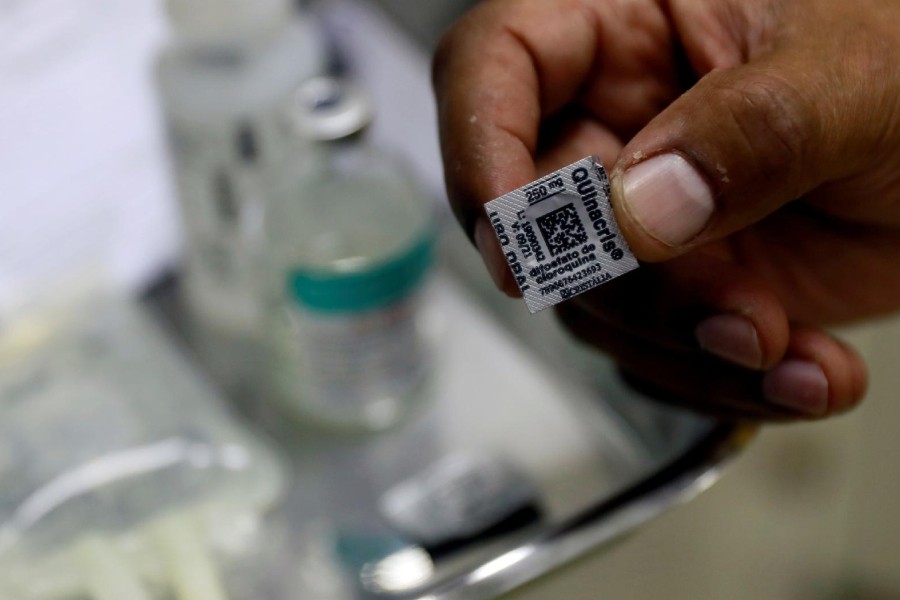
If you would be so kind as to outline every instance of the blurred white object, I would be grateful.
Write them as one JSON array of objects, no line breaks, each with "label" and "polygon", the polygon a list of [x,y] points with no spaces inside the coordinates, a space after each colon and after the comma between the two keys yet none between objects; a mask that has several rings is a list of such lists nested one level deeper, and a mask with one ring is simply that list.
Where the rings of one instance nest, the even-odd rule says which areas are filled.
[{"label": "blurred white object", "polygon": [[325,57],[318,29],[309,18],[294,15],[290,0],[168,0],[167,7],[175,34],[160,56],[157,75],[167,119],[186,238],[185,296],[194,327],[192,336],[201,358],[228,390],[235,391],[254,376],[262,326],[257,261],[263,245],[263,205],[246,184],[266,162],[275,159],[283,147],[276,115],[288,102],[297,84],[323,70]]},{"label": "blurred white object", "polygon": [[265,181],[269,205],[268,238],[271,248],[271,303],[278,308],[270,328],[274,392],[281,403],[304,418],[340,428],[383,429],[395,423],[420,396],[430,362],[421,294],[431,266],[435,234],[431,201],[390,156],[358,139],[371,117],[367,98],[356,86],[332,78],[316,78],[299,87],[290,113],[300,155],[288,152],[280,166]]},{"label": "blurred white object", "polygon": [[6,142],[0,149],[0,192],[0,316],[20,308],[39,289],[67,272],[98,268],[118,284],[132,288],[140,286],[174,261],[178,248],[173,206],[164,165],[164,149],[150,75],[153,55],[163,30],[157,0],[8,0],[0,4],[0,129]]},{"label": "blurred white object", "polygon": [[[77,303],[32,311],[1,333],[0,344],[0,481],[0,598],[82,598],[89,590],[97,600],[113,597],[116,590],[141,589],[146,583],[175,590],[175,598],[221,600],[217,558],[257,552],[245,535],[246,521],[256,521],[281,498],[284,486],[282,467],[270,450],[232,420],[210,388],[193,373],[185,360],[135,305],[115,298],[87,297]],[[181,588],[207,589],[209,593],[186,597]]]},{"label": "blurred white object", "polygon": [[[251,3],[244,0],[168,0],[166,4],[169,17],[175,27],[178,36],[193,43],[219,45],[224,41],[231,42],[271,39],[282,35],[293,17],[293,8],[290,0],[255,0]],[[315,61],[316,56],[314,47],[314,54],[298,57],[301,62],[311,60]]]}]

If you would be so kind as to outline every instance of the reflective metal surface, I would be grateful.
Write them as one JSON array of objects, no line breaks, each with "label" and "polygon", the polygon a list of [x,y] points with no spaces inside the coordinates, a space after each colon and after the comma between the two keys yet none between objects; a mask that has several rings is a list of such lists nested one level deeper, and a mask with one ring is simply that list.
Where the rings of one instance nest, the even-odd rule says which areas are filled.
[{"label": "reflective metal surface", "polygon": [[[724,465],[752,439],[753,429],[722,424],[657,404],[624,387],[604,358],[570,341],[550,315],[531,317],[520,303],[498,297],[480,278],[483,270],[466,271],[468,247],[450,240],[447,245],[467,249],[459,256],[453,250],[432,291],[438,346],[438,367],[420,408],[397,428],[372,436],[350,436],[308,429],[273,414],[262,417],[294,467],[293,485],[285,503],[267,522],[269,543],[266,572],[241,573],[240,584],[254,590],[266,589],[266,599],[493,598],[586,553],[597,550],[707,488],[721,476]],[[466,285],[458,274],[476,273]]]},{"label": "reflective metal surface", "polygon": [[427,598],[490,598],[510,590],[570,561],[610,543],[664,512],[704,491],[721,476],[723,467],[754,435],[753,427],[719,425],[697,440],[696,444],[668,465],[638,483],[566,522],[546,530],[520,546],[507,551],[472,571],[436,585],[418,597]]}]

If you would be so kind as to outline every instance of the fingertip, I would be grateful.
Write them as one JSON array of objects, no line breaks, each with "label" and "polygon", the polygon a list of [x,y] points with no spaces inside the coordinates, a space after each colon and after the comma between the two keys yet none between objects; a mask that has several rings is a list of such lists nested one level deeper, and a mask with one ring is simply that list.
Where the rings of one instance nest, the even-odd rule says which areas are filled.
[{"label": "fingertip", "polygon": [[670,256],[683,253],[704,230],[712,218],[715,207],[713,192],[705,179],[691,163],[677,152],[664,152],[643,158],[623,170],[617,171],[616,182],[622,213],[627,214],[627,220],[637,243]]},{"label": "fingertip", "polygon": [[828,411],[831,388],[830,382],[823,368],[814,361],[797,358],[790,358],[776,365],[762,377],[762,392],[765,399],[770,403],[811,418],[823,417]]},{"label": "fingertip", "polygon": [[[650,263],[663,262],[684,254],[688,249],[665,242],[649,230],[646,214],[642,217],[638,215],[632,200],[636,195],[634,182],[629,184],[627,172],[617,166],[610,176],[611,201],[617,224],[631,251],[639,261]],[[657,196],[659,190],[651,190],[646,188],[642,189],[644,200],[643,212],[656,213],[656,217],[663,217],[662,213],[655,210],[656,198],[663,199],[665,195]]]},{"label": "fingertip", "polygon": [[810,417],[819,418],[845,412],[857,406],[863,399],[867,385],[867,371],[864,361],[856,350],[820,329],[795,327],[792,331],[785,359],[766,374],[763,381],[763,392],[767,400],[804,412]]},{"label": "fingertip", "polygon": [[763,356],[757,329],[751,321],[739,315],[721,314],[706,318],[695,328],[694,335],[701,348],[705,351],[731,363],[750,369],[757,370],[762,368]]},{"label": "fingertip", "polygon": [[779,299],[765,282],[744,271],[736,270],[720,270],[713,272],[707,272],[703,275],[711,281],[708,296],[709,303],[723,313],[739,315],[751,323],[756,332],[760,349],[759,369],[769,369],[783,359],[790,340],[790,325],[785,308]]},{"label": "fingertip", "polygon": [[771,296],[755,298],[755,303],[749,304],[740,313],[753,324],[759,340],[761,357],[760,362],[760,368],[764,370],[772,367],[783,359],[790,339],[790,327],[787,316],[782,305]]},{"label": "fingertip", "polygon": [[[659,268],[666,268],[675,288],[688,296],[680,300],[696,306],[701,316],[694,329],[694,337],[701,348],[721,358],[745,368],[756,370],[767,370],[782,360],[790,338],[790,327],[784,305],[764,281],[729,261],[717,258],[712,251],[699,251],[671,261]],[[673,295],[669,295],[666,302],[672,302]]]},{"label": "fingertip", "polygon": [[493,228],[484,218],[476,220],[473,236],[475,244],[496,287],[508,296],[515,298],[521,296],[520,292],[507,263]]},{"label": "fingertip", "polygon": [[612,206],[618,228],[625,239],[631,251],[638,260],[642,262],[653,263],[660,262],[670,259],[673,255],[670,249],[647,236],[644,231],[628,211],[623,182],[623,170],[617,166],[610,174],[610,189],[611,195],[610,202]]},{"label": "fingertip", "polygon": [[771,368],[781,360],[784,354],[788,336],[786,319],[782,319],[783,313],[771,310],[767,309],[715,314],[700,321],[694,331],[695,340],[703,350],[731,363],[748,369],[760,371]]},{"label": "fingertip", "polygon": [[850,351],[852,370],[852,399],[846,408],[848,410],[861,403],[865,397],[868,390],[869,378],[868,369],[865,361],[861,355],[853,348],[842,342],[845,348]]}]

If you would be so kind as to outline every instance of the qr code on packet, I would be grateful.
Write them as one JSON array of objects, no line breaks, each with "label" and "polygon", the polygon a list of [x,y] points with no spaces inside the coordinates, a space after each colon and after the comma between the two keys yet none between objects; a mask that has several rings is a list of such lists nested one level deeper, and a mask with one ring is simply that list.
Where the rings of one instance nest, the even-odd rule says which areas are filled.
[{"label": "qr code on packet", "polygon": [[576,248],[588,242],[588,235],[574,205],[570,203],[545,214],[535,220],[551,256],[556,256],[562,253]]}]

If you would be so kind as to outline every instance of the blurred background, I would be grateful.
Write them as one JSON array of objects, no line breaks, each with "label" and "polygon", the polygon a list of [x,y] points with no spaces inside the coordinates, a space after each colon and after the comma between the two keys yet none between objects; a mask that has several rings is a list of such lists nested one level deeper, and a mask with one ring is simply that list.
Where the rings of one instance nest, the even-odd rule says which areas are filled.
[{"label": "blurred background", "polygon": [[[186,600],[409,597],[612,598],[827,600],[900,598],[900,405],[895,400],[900,321],[893,319],[839,332],[867,356],[873,383],[863,408],[827,423],[767,428],[743,451],[721,483],[620,541],[570,553],[537,566],[509,558],[675,459],[717,425],[657,405],[622,388],[606,361],[569,341],[548,315],[528,316],[523,306],[500,297],[446,211],[429,74],[430,54],[443,30],[473,3],[459,0],[168,0],[0,0],[0,281],[0,599]],[[476,587],[490,565],[519,569],[514,584]]]}]

